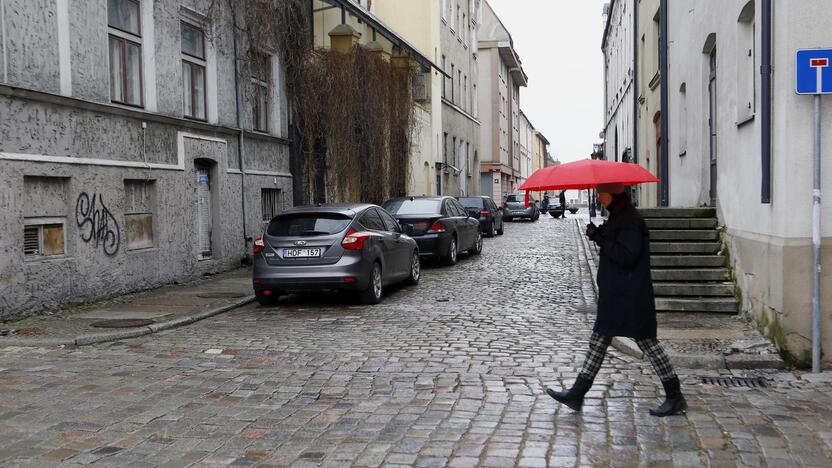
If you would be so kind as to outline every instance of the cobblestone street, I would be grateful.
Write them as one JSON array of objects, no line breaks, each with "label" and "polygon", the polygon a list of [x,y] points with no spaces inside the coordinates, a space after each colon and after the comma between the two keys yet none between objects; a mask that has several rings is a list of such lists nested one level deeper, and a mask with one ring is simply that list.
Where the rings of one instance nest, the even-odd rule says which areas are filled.
[{"label": "cobblestone street", "polygon": [[251,305],[181,328],[131,340],[79,348],[0,348],[0,466],[99,464],[106,466],[251,466],[346,466],[408,465],[425,466],[624,466],[639,465],[714,466],[831,466],[832,462],[832,385],[800,379],[800,373],[757,372],[769,378],[767,388],[726,388],[702,384],[698,376],[717,374],[680,370],[690,408],[687,415],[657,420],[646,412],[660,402],[661,388],[648,363],[611,352],[581,414],[562,408],[544,393],[545,386],[569,386],[579,370],[592,322],[593,292],[573,219],[558,220],[545,216],[536,223],[507,223],[505,236],[486,240],[481,257],[462,257],[455,267],[426,266],[420,286],[390,290],[379,306],[366,307],[342,296],[291,296],[275,308]]}]

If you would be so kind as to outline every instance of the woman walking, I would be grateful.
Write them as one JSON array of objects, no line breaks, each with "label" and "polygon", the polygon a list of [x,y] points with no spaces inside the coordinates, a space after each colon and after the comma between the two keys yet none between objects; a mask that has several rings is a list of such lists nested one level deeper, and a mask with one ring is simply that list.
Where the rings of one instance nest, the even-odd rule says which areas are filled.
[{"label": "woman walking", "polygon": [[650,410],[650,414],[661,417],[684,413],[688,406],[681,392],[680,383],[666,354],[657,339],[657,329],[655,305],[650,269],[649,232],[643,219],[633,206],[625,193],[623,184],[600,184],[598,188],[598,200],[610,213],[608,221],[599,227],[591,223],[587,226],[586,235],[600,247],[600,263],[597,275],[599,294],[596,319],[585,362],[572,388],[564,392],[546,391],[552,398],[574,410],[580,411],[585,394],[589,391],[600,368],[613,337],[620,336],[633,338],[650,361],[666,392],[666,399],[658,408]]}]

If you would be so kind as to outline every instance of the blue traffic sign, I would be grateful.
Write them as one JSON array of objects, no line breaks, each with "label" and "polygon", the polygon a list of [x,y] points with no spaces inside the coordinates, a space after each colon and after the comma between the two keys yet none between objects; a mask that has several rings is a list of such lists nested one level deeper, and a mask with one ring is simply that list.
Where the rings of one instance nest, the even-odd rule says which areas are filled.
[{"label": "blue traffic sign", "polygon": [[796,58],[796,90],[797,94],[832,94],[832,49],[803,49],[797,51]]}]

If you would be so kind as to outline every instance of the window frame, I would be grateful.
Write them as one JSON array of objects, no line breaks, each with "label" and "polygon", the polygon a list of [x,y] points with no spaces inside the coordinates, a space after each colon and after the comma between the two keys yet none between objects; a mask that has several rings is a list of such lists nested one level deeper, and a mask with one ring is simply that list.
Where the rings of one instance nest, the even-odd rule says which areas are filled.
[{"label": "window frame", "polygon": [[[261,217],[263,222],[269,222],[276,217],[283,211],[283,192],[281,188],[265,187],[261,187]],[[265,207],[267,198],[263,195],[274,194],[276,197],[275,204],[270,204],[276,211],[268,218],[266,218]]]},{"label": "window frame", "polygon": [[[182,47],[182,28],[185,26],[201,31],[201,35],[203,55],[207,55],[207,53],[204,28],[190,21],[180,18],[180,46],[181,60],[183,65],[187,65],[190,77],[191,103],[191,116],[186,111],[185,92],[183,88],[183,116],[187,119],[205,122],[208,120],[207,77],[207,57],[200,58],[184,51],[184,47]],[[203,111],[204,115],[202,117],[194,115],[195,103],[197,102],[196,87],[194,86],[196,82],[196,68],[202,68]]]},{"label": "window frame", "polygon": [[[66,217],[25,217],[23,221],[24,235],[24,245],[22,245],[23,256],[25,261],[33,261],[49,259],[62,258],[67,257],[67,238]],[[44,230],[45,226],[53,226],[60,225],[62,232],[62,244],[63,252],[55,254],[43,254]],[[38,254],[25,254],[25,229],[35,226],[38,230]]]},{"label": "window frame", "polygon": [[[119,0],[132,3],[136,5],[138,30],[136,34],[110,24],[109,17],[109,11],[105,9],[107,14],[108,36],[107,52],[108,66],[108,73],[112,75],[112,63],[110,63],[110,42],[112,38],[120,43],[120,50],[122,62],[122,79],[120,85],[123,100],[114,99],[112,95],[112,89],[110,89],[110,102],[131,107],[140,108],[145,108],[144,82],[143,37],[142,39],[143,28],[141,6],[141,0]],[[129,87],[127,51],[128,43],[138,47],[138,52],[139,68],[138,72],[139,76],[139,103],[130,103],[126,101]],[[108,76],[109,82],[112,76]],[[112,81],[109,85],[112,87]]]},{"label": "window frame", "polygon": [[[252,68],[258,67],[250,67],[249,72],[251,84],[254,89],[252,97],[253,102],[252,115],[252,128],[255,132],[268,133],[270,125],[271,95],[272,66],[273,54],[266,51],[261,51],[253,51],[254,57],[252,61],[253,66],[260,58],[265,65],[266,76],[257,76],[252,72]],[[261,93],[265,93],[265,109],[261,109]],[[263,115],[264,124],[262,128],[259,125],[259,121],[260,111]]]}]

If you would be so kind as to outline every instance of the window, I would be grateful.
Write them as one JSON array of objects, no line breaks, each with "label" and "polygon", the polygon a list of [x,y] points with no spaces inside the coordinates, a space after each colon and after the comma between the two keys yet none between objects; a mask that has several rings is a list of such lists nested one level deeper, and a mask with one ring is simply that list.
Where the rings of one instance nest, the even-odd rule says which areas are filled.
[{"label": "window", "polygon": [[269,221],[275,217],[281,210],[281,189],[262,188],[261,191],[261,201],[262,221]]},{"label": "window", "polygon": [[127,250],[136,250],[154,247],[153,214],[153,200],[155,181],[151,180],[124,180],[125,206],[124,210],[127,244]]},{"label": "window", "polygon": [[253,59],[251,62],[251,72],[253,89],[254,93],[253,98],[253,118],[255,131],[268,132],[269,95],[270,89],[269,85],[271,73],[271,55],[260,53],[253,53]]},{"label": "window", "polygon": [[743,8],[738,19],[737,66],[737,119],[738,125],[747,121],[755,114],[756,88],[756,76],[755,72],[756,64],[755,31],[755,0],[750,0]]},{"label": "window", "polygon": [[204,34],[200,28],[185,22],[181,22],[181,41],[184,117],[202,120],[206,120],[206,92],[205,53]]},{"label": "window", "polygon": [[455,30],[456,31],[461,31],[462,26],[461,21],[461,8],[459,4],[457,4],[456,7],[456,15],[454,20]]},{"label": "window", "polygon": [[[445,98],[446,96],[446,92],[447,78],[446,78],[443,73],[442,82],[442,97]],[[441,67],[443,72],[447,73],[446,66],[446,56],[442,54],[441,61]]]},{"label": "window", "polygon": [[369,209],[364,213],[360,219],[360,224],[367,229],[380,231],[384,231],[385,227],[384,223],[375,209]]},{"label": "window", "polygon": [[399,224],[397,222],[390,214],[383,210],[379,210],[378,212],[385,226],[385,231],[396,233],[401,231]]},{"label": "window", "polygon": [[472,174],[473,174],[473,168],[475,167],[474,165],[478,164],[478,152],[476,149],[474,152],[474,157],[472,161],[471,162],[471,166],[469,169],[469,173]]},{"label": "window", "polygon": [[469,109],[468,104],[468,88],[467,83],[468,85],[467,75],[463,76],[464,82],[464,87],[462,95],[463,96],[463,100],[462,105],[463,109],[467,111]]},{"label": "window", "polygon": [[466,159],[466,171],[469,178],[472,174],[472,163],[470,155],[470,143],[466,143],[465,151]]},{"label": "window", "polygon": [[464,45],[466,41],[466,39],[465,38],[467,34],[467,27],[466,16],[463,12],[462,17],[462,21],[461,25],[459,29],[459,36],[462,40]]},{"label": "window", "polygon": [[448,162],[448,133],[444,133],[443,136],[443,163],[447,164]]},{"label": "window", "polygon": [[143,104],[142,79],[140,5],[137,0],[108,0],[107,7],[109,30],[108,46],[109,50],[110,96],[112,102],[141,107]]},{"label": "window", "polygon": [[478,95],[477,84],[473,84],[473,93],[472,104],[473,114],[475,118],[478,118]]},{"label": "window", "polygon": [[330,235],[341,232],[349,226],[352,221],[350,217],[336,213],[299,213],[295,214],[278,216],[271,221],[267,229],[267,235],[275,237]]},{"label": "window", "polygon": [[65,245],[64,222],[64,218],[24,218],[24,237],[23,244],[24,256],[28,258],[62,255],[65,253],[64,246]]},{"label": "window", "polygon": [[455,102],[455,79],[454,81],[455,73],[455,65],[451,63],[451,71],[450,75],[451,83],[450,82],[451,88],[451,102]]},{"label": "window", "polygon": [[456,166],[458,166],[457,161],[457,138],[453,136],[452,141],[452,160],[451,165]]},{"label": "window", "polygon": [[462,88],[462,71],[460,70],[456,73],[458,74],[457,78],[457,86],[460,88],[457,90],[457,94],[459,97],[460,102],[456,104],[461,105],[464,99],[461,92]]}]

